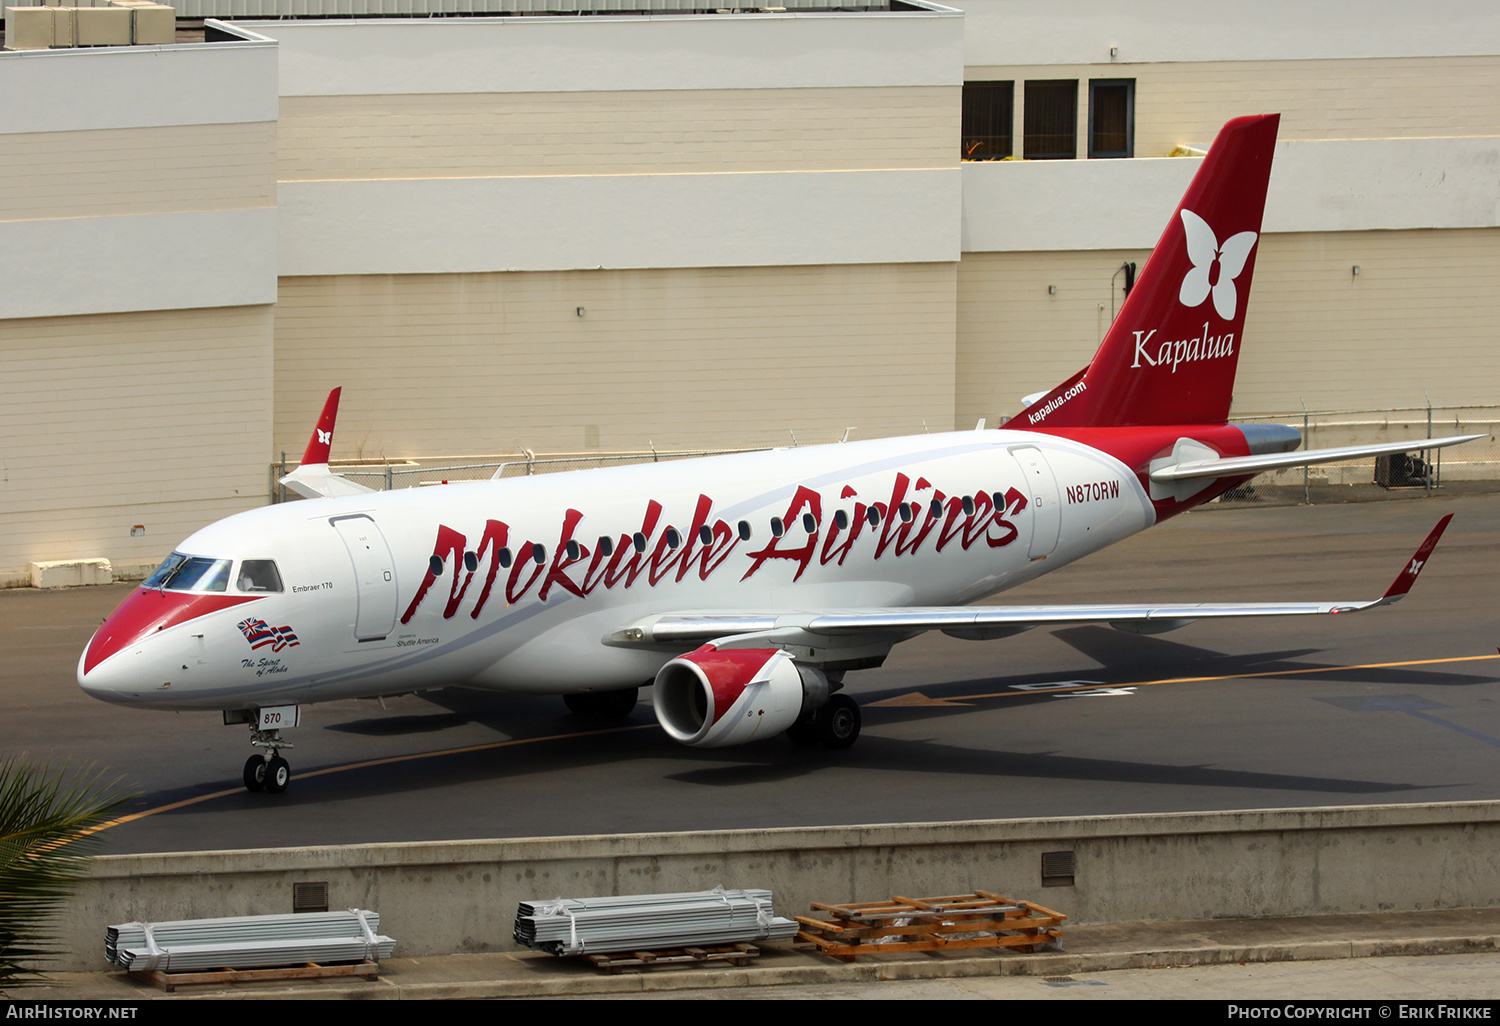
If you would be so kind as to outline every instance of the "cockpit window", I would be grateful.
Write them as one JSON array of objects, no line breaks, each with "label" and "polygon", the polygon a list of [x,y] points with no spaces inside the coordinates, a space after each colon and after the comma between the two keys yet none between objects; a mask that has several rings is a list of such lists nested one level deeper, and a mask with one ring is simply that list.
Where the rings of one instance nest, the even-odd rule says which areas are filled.
[{"label": "cockpit window", "polygon": [[188,557],[180,553],[173,552],[144,582],[143,588],[159,589],[163,587],[165,582],[181,565]]},{"label": "cockpit window", "polygon": [[230,560],[173,553],[145,582],[144,587],[159,590],[223,592],[227,590],[231,566]]},{"label": "cockpit window", "polygon": [[242,562],[237,584],[238,589],[243,592],[283,592],[283,585],[276,565],[273,560],[259,559],[247,559]]}]

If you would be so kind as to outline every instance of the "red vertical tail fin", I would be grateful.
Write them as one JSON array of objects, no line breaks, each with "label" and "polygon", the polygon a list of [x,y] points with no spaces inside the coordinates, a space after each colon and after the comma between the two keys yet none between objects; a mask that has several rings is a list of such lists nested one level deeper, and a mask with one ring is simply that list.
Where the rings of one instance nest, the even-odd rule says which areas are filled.
[{"label": "red vertical tail fin", "polygon": [[320,416],[304,452],[301,463],[305,465],[319,465],[329,463],[332,437],[336,421],[342,386],[335,388],[329,393]]},{"label": "red vertical tail fin", "polygon": [[1279,120],[1274,114],[1232,119],[1221,130],[1087,370],[1048,393],[1004,426],[1031,429],[1225,423],[1229,410]]}]

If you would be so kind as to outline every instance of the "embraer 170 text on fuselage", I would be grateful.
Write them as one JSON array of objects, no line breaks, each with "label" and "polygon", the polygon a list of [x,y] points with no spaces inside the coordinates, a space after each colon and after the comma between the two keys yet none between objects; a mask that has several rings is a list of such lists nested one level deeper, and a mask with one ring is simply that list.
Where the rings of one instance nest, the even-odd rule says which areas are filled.
[{"label": "embraer 170 text on fuselage", "polygon": [[879,665],[893,644],[930,629],[969,639],[997,639],[1040,625],[1097,622],[1149,634],[1207,618],[1340,613],[1386,604],[1406,594],[1447,520],[1442,521],[1382,598],[1360,602],[972,607],[962,604],[1025,582],[1213,498],[1264,470],[1453,444],[1461,437],[1299,453],[1296,430],[1226,424],[1279,118],[1241,117],[1224,126],[1089,367],[1035,400],[1003,427],[398,491],[370,492],[328,469],[339,391],[331,393],[299,467],[284,483],[311,499],[240,513],[194,534],[99,628],[78,662],[83,690],[109,702],[161,709],[223,709],[226,722],[248,724],[257,748],[244,768],[247,788],[281,792],[290,776],[281,730],[296,724],[301,704],[461,685],[564,696],[580,714],[628,714],[641,684],[654,683],[654,712],[669,735],[686,745],[729,746],[786,732],[794,741],[846,748],[859,735],[859,707],[840,690],[845,672]]}]

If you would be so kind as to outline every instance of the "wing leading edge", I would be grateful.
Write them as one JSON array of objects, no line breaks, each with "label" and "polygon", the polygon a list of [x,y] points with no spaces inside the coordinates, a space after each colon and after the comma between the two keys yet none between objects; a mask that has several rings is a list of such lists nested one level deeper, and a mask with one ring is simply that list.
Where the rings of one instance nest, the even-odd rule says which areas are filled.
[{"label": "wing leading edge", "polygon": [[679,649],[684,646],[751,636],[775,644],[778,635],[838,639],[861,637],[895,642],[933,629],[968,640],[987,640],[1014,635],[1034,627],[1102,623],[1130,633],[1161,633],[1204,619],[1335,614],[1356,612],[1393,603],[1406,595],[1420,573],[1453,515],[1444,515],[1381,597],[1362,601],[1322,602],[1139,604],[923,607],[728,613],[672,613],[648,617],[613,632],[603,640],[611,646]]}]

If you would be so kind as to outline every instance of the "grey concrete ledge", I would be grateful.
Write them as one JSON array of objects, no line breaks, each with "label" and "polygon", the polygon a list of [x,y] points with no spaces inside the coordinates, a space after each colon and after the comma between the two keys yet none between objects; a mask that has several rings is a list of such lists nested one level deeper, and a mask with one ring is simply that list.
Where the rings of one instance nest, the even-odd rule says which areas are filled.
[{"label": "grey concrete ledge", "polygon": [[608,857],[645,858],[706,854],[867,849],[1036,841],[1229,834],[1500,824],[1500,800],[1416,805],[1341,806],[1293,809],[845,826],[433,842],[420,842],[253,850],[104,856],[96,859],[92,876],[99,880],[208,873],[276,872],[327,869],[354,870],[364,868],[436,864],[448,868],[471,864]]}]

